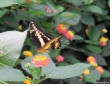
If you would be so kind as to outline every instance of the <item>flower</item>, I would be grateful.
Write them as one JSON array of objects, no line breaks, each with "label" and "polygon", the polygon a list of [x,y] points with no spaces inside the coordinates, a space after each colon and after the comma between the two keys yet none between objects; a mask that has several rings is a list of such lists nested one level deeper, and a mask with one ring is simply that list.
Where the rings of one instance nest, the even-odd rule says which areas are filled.
[{"label": "flower", "polygon": [[88,69],[86,69],[83,74],[85,75],[89,75],[90,74],[90,70]]},{"label": "flower", "polygon": [[31,64],[30,63],[26,63],[25,66],[25,67],[29,67]]},{"label": "flower", "polygon": [[1,50],[0,51],[0,56],[2,56],[4,52]]},{"label": "flower", "polygon": [[21,25],[19,25],[18,28],[20,30],[22,30],[23,26]]},{"label": "flower", "polygon": [[94,56],[89,56],[87,59],[88,64],[89,63],[93,62],[96,63],[96,60]]},{"label": "flower", "polygon": [[85,29],[85,32],[87,36],[88,34],[88,29]]},{"label": "flower", "polygon": [[24,80],[24,83],[27,84],[32,84],[32,80],[31,82],[32,79],[28,76],[26,76],[26,80]]},{"label": "flower", "polygon": [[74,33],[72,31],[68,30],[66,34],[65,33],[66,38],[72,41],[74,38]]},{"label": "flower", "polygon": [[31,80],[24,80],[24,84],[32,84]]},{"label": "flower", "polygon": [[104,71],[103,67],[99,66],[97,68],[96,66],[96,71],[97,69],[100,73],[101,74],[105,73],[104,72]]},{"label": "flower", "polygon": [[90,64],[91,64],[95,67],[97,67],[99,65],[95,62],[90,62]]},{"label": "flower", "polygon": [[109,31],[105,28],[103,28],[102,31],[103,33],[107,33]]},{"label": "flower", "polygon": [[32,63],[36,66],[34,67],[39,67],[48,66],[49,62],[50,64],[50,60],[51,59],[47,58],[47,56],[40,54],[36,56],[35,56],[33,60],[32,59]]},{"label": "flower", "polygon": [[64,61],[64,57],[60,55],[56,57],[56,60],[59,62],[63,62]]},{"label": "flower", "polygon": [[64,24],[58,24],[56,28],[57,29],[59,33],[64,35],[67,31],[67,26]]},{"label": "flower", "polygon": [[33,56],[32,52],[28,50],[24,51],[23,50],[23,55],[27,56],[25,57],[29,57]]},{"label": "flower", "polygon": [[99,41],[100,41],[100,45],[103,47],[106,46],[109,39],[103,36],[102,36]]},{"label": "flower", "polygon": [[26,0],[27,3],[31,2],[31,0]]}]

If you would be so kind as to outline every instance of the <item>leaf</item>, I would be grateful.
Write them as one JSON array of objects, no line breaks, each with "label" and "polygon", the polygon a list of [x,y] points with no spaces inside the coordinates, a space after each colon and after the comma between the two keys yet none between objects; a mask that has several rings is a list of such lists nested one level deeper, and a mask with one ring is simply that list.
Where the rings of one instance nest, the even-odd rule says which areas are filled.
[{"label": "leaf", "polygon": [[87,49],[93,52],[98,53],[98,54],[102,52],[102,49],[99,47],[91,45],[87,45],[87,47],[86,45]]},{"label": "leaf", "polygon": [[15,4],[17,4],[15,0],[0,0],[0,8],[11,6]]},{"label": "leaf", "polygon": [[65,1],[72,4],[76,6],[78,6],[82,5],[82,0],[63,0]]},{"label": "leaf", "polygon": [[78,13],[74,12],[75,13],[71,12],[62,12],[62,13],[55,17],[55,20],[56,24],[62,23],[71,24],[69,25],[75,24],[75,25],[79,23],[80,19],[80,15]]},{"label": "leaf", "polygon": [[100,45],[100,42],[98,41],[88,40],[84,40],[85,43],[93,45]]},{"label": "leaf", "polygon": [[6,14],[7,10],[5,8],[4,10],[0,10],[0,18],[4,15]]},{"label": "leaf", "polygon": [[75,35],[75,38],[73,39],[78,40],[84,40],[83,37],[79,36],[80,35]]},{"label": "leaf", "polygon": [[100,55],[96,55],[95,57],[96,59],[98,64],[102,66],[106,66],[107,64],[104,58]]},{"label": "leaf", "polygon": [[102,55],[105,56],[110,56],[110,41],[106,44],[108,45],[104,47],[102,51]]},{"label": "leaf", "polygon": [[48,78],[57,79],[64,79],[73,77],[80,76],[84,71],[86,69],[92,65],[88,64],[82,63],[77,63],[77,64],[66,66],[64,66],[60,67],[62,66],[57,67],[49,74]]},{"label": "leaf", "polygon": [[12,82],[20,81],[18,82],[22,81],[22,82],[26,79],[22,72],[20,70],[12,68],[8,66],[1,66],[0,64],[0,81],[14,81]]},{"label": "leaf", "polygon": [[0,51],[1,49],[4,53],[5,54],[1,57],[0,58],[0,62],[6,64],[10,66],[14,66],[15,63],[19,57],[21,52],[21,50],[23,46],[25,39],[27,35],[27,31],[22,32],[14,31],[9,31],[1,33],[0,34]]},{"label": "leaf", "polygon": [[102,10],[99,6],[93,5],[91,5],[88,7],[91,12],[95,13],[102,14]]},{"label": "leaf", "polygon": [[93,83],[97,83],[95,82],[100,79],[100,73],[99,72],[95,70],[91,70],[90,73],[90,75],[88,75],[84,76],[84,80],[87,82]]},{"label": "leaf", "polygon": [[[44,76],[44,74],[48,75],[49,74],[54,70],[55,66],[54,62],[50,59],[50,62],[48,66],[46,67],[42,67],[42,76]],[[30,73],[28,68],[27,68],[24,66],[28,63],[31,63],[32,60],[36,55],[35,56],[24,59],[21,65],[23,69],[29,73]],[[50,58],[48,54],[44,53],[41,54],[48,56],[46,57]],[[38,55],[38,54],[37,53],[37,55]]]},{"label": "leaf", "polygon": [[101,34],[101,31],[97,28],[89,28],[88,31],[88,36],[90,40],[92,40],[97,41],[99,38]]},{"label": "leaf", "polygon": [[104,70],[104,74],[103,72],[102,77],[106,78],[110,77],[110,72],[108,70]]},{"label": "leaf", "polygon": [[88,13],[82,13],[81,20],[82,23],[87,24],[94,25],[95,24],[94,19],[92,15]]}]

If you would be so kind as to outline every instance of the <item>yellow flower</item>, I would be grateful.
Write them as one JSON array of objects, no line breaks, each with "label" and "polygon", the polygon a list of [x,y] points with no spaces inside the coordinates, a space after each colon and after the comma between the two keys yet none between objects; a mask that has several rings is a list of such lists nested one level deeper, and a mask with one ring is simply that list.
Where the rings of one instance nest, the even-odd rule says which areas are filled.
[{"label": "yellow flower", "polygon": [[86,69],[83,74],[85,75],[89,75],[90,74],[90,70],[88,69]]},{"label": "yellow flower", "polygon": [[107,42],[109,39],[103,36],[100,38],[100,42]]},{"label": "yellow flower", "polygon": [[88,64],[89,63],[92,62],[96,63],[96,60],[94,56],[89,56],[87,59]]},{"label": "yellow flower", "polygon": [[23,26],[21,25],[19,25],[18,28],[20,30],[22,30]]},{"label": "yellow flower", "polygon": [[90,64],[91,64],[95,67],[97,67],[99,65],[95,62],[90,62]]},{"label": "yellow flower", "polygon": [[109,31],[105,28],[103,29],[102,30],[103,33],[107,33]]},{"label": "yellow flower", "polygon": [[31,84],[33,83],[29,80],[24,80],[24,84]]},{"label": "yellow flower", "polygon": [[50,64],[50,60],[51,59],[47,58],[47,56],[40,54],[36,56],[35,56],[33,60],[32,59],[32,63],[36,66],[34,67],[39,67],[48,66],[49,62]]},{"label": "yellow flower", "polygon": [[100,41],[100,45],[103,47],[106,46],[109,39],[106,37],[102,36],[99,41]]},{"label": "yellow flower", "polygon": [[28,50],[24,51],[23,50],[23,55],[27,56],[25,57],[29,57],[33,56],[32,52]]}]

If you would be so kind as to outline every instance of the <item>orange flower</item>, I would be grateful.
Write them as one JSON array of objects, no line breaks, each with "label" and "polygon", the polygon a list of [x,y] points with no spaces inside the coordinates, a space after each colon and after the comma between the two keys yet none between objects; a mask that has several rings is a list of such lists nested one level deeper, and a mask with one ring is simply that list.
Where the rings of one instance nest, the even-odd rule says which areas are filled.
[{"label": "orange flower", "polygon": [[85,29],[85,32],[87,36],[88,34],[88,29]]},{"label": "orange flower", "polygon": [[56,28],[57,29],[59,33],[64,35],[67,31],[67,26],[64,24],[58,24]]},{"label": "orange flower", "polygon": [[96,60],[94,56],[89,56],[87,59],[88,64],[89,63],[92,62],[96,63]]},{"label": "orange flower", "polygon": [[83,74],[85,75],[89,75],[90,74],[90,70],[88,69],[86,69]]},{"label": "orange flower", "polygon": [[66,38],[72,41],[74,38],[74,33],[72,31],[68,30],[66,34],[65,33]]},{"label": "orange flower", "polygon": [[104,72],[104,71],[103,67],[99,66],[97,68],[96,66],[96,71],[97,69],[100,73],[101,74],[105,73]]},{"label": "orange flower", "polygon": [[39,67],[48,66],[49,62],[50,64],[50,60],[51,59],[47,58],[47,56],[40,54],[37,56],[36,55],[32,61],[32,63],[36,66],[34,67]]},{"label": "orange flower", "polygon": [[23,55],[27,56],[25,57],[29,57],[33,56],[32,52],[28,50],[24,51],[23,50]]},{"label": "orange flower", "polygon": [[56,60],[59,62],[63,62],[64,61],[64,57],[60,55],[56,57]]},{"label": "orange flower", "polygon": [[26,0],[27,3],[31,2],[31,0]]},{"label": "orange flower", "polygon": [[102,36],[99,41],[100,41],[100,45],[103,47],[106,46],[109,39],[103,36]]}]

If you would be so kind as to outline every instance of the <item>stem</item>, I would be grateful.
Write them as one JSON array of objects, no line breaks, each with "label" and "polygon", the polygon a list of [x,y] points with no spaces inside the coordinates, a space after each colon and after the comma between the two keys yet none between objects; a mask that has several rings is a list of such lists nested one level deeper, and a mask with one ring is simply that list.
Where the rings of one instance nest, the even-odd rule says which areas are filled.
[{"label": "stem", "polygon": [[4,81],[0,81],[1,84],[8,84],[8,83]]}]

